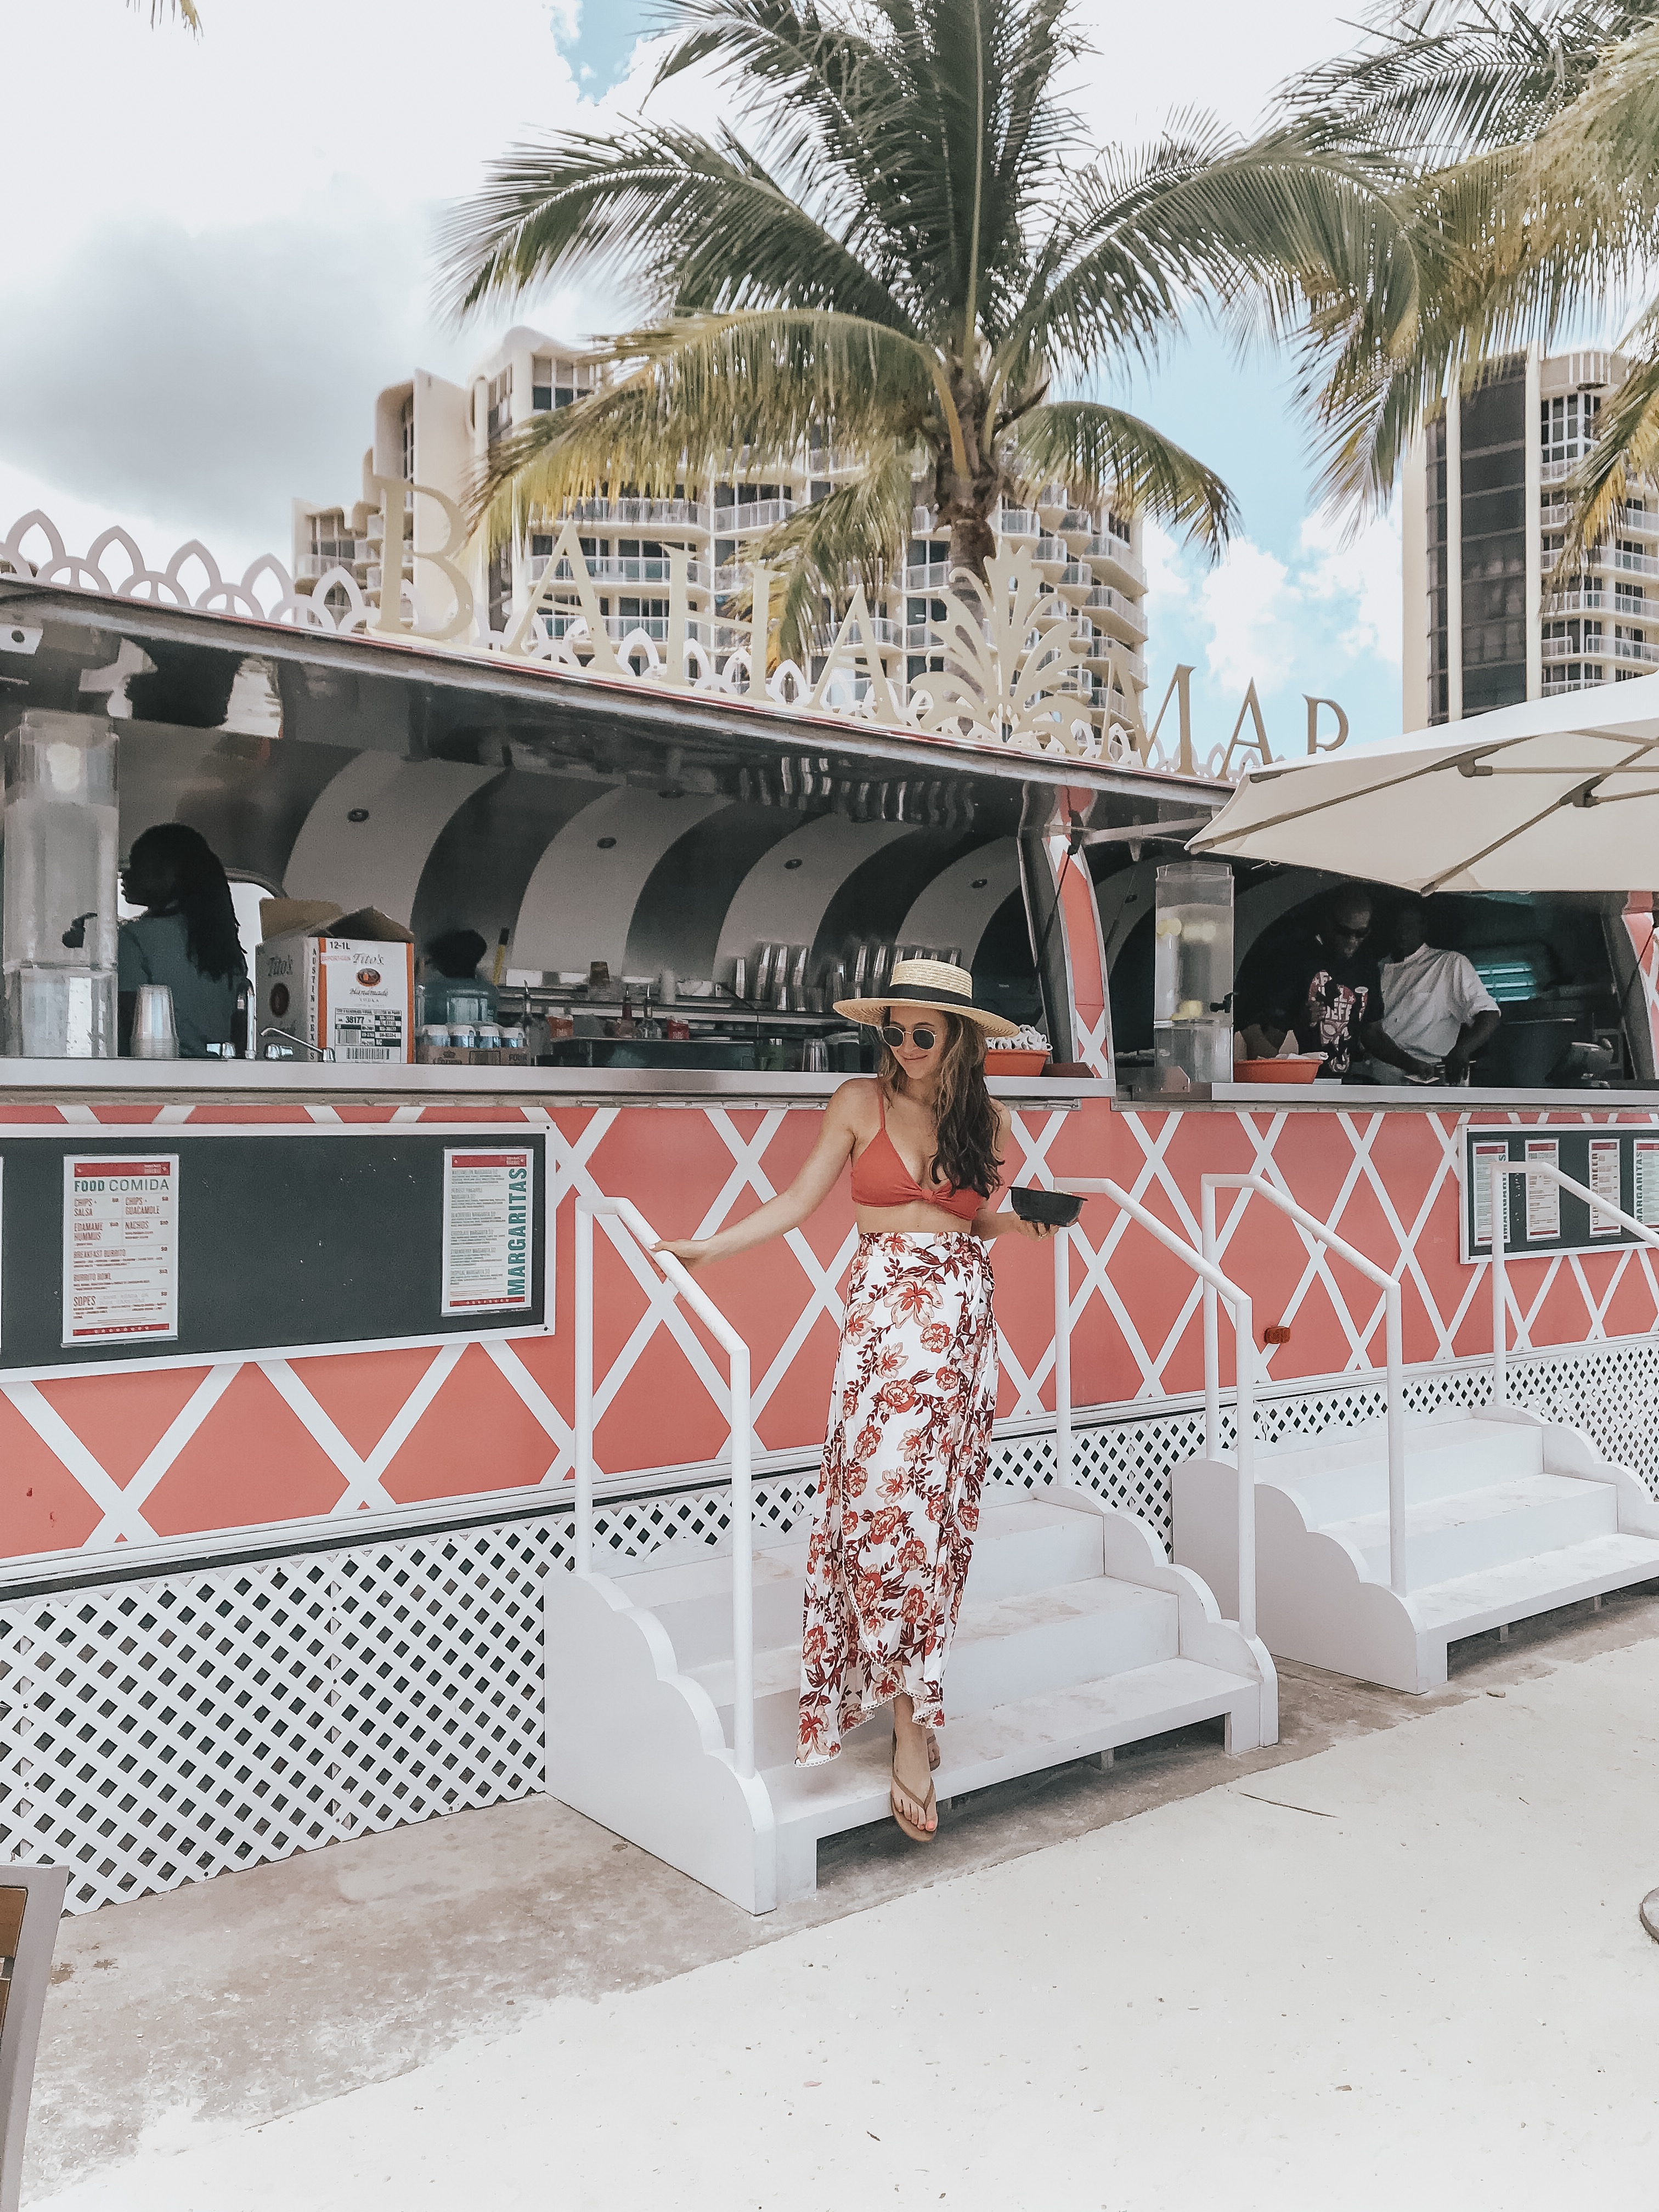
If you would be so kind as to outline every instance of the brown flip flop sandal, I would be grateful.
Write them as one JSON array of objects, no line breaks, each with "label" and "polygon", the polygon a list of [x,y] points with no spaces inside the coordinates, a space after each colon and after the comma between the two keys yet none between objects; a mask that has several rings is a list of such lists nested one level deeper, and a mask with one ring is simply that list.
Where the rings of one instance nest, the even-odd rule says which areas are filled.
[{"label": "brown flip flop sandal", "polygon": [[[891,1778],[890,1786],[890,1808],[896,1823],[909,1839],[920,1844],[929,1844],[936,1839],[938,1814],[935,1787],[930,1777],[926,1799],[921,1801],[926,1811],[933,1814],[935,1825],[931,1830],[915,1824],[900,1808],[898,1795],[903,1786],[895,1773]],[[915,1794],[906,1790],[903,1794],[915,1802]],[[895,1731],[893,1741],[895,1753],[896,1749],[896,1735]]]}]

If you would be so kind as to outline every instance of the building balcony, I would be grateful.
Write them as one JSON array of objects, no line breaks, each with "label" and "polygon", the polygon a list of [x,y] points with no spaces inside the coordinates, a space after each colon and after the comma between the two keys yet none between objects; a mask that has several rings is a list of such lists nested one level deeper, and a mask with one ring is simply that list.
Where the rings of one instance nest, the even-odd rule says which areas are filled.
[{"label": "building balcony", "polygon": [[1079,604],[1080,610],[1097,617],[1103,615],[1115,618],[1116,623],[1133,638],[1145,639],[1148,630],[1147,620],[1140,605],[1115,588],[1097,583]]},{"label": "building balcony", "polygon": [[951,567],[947,560],[909,566],[903,570],[904,586],[907,592],[921,592],[948,589]]},{"label": "building balcony", "polygon": [[1000,539],[1027,540],[1039,538],[1042,535],[1042,525],[1035,509],[1004,507],[994,520],[994,527]]},{"label": "building balcony", "polygon": [[740,533],[775,527],[789,519],[795,510],[795,501],[786,498],[770,501],[744,502],[715,509],[714,526],[722,534],[728,532]]},{"label": "building balcony", "polygon": [[[597,556],[586,559],[586,572],[594,583],[667,585],[671,580],[671,564],[666,557],[612,557]],[[695,589],[708,590],[714,572],[710,564],[692,561],[685,564],[689,583]],[[545,577],[551,555],[532,555],[526,568],[532,584],[538,583]],[[556,582],[575,581],[570,561],[561,560],[555,572]]]},{"label": "building balcony", "polygon": [[336,546],[316,550],[299,556],[295,571],[296,581],[314,582],[331,569],[343,568],[349,573],[355,573],[359,564],[368,560],[368,547],[366,540],[360,545],[355,541],[343,541]]},{"label": "building balcony", "polygon": [[1598,552],[1598,564],[1613,568],[1620,572],[1636,574],[1646,576],[1659,576],[1659,557],[1650,554],[1632,552],[1620,546],[1601,548]]},{"label": "building balcony", "polygon": [[607,523],[619,526],[707,531],[710,526],[710,509],[704,503],[678,499],[665,500],[622,497],[580,499],[568,502],[564,513],[568,519],[581,522]]},{"label": "building balcony", "polygon": [[1601,665],[1591,664],[1562,672],[1547,673],[1542,687],[1543,696],[1547,697],[1603,686],[1608,680]]},{"label": "building balcony", "polygon": [[1144,565],[1135,559],[1126,542],[1109,534],[1092,536],[1073,548],[1078,557],[1089,562],[1097,570],[1109,565],[1115,568],[1121,580],[1135,590],[1145,591],[1147,579]]},{"label": "building balcony", "polygon": [[1598,583],[1591,583],[1557,593],[1544,600],[1540,613],[1546,617],[1570,616],[1587,612],[1600,612],[1607,607],[1609,600],[1603,586]]},{"label": "building balcony", "polygon": [[1619,661],[1638,664],[1650,667],[1659,666],[1659,644],[1627,637],[1615,636],[1612,641],[1613,657]]}]

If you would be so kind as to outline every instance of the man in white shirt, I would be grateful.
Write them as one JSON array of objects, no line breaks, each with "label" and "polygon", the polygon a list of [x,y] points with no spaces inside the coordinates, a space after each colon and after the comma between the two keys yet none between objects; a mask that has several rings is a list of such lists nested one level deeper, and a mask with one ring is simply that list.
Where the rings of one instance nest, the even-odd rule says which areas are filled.
[{"label": "man in white shirt", "polygon": [[1380,967],[1382,1012],[1370,1030],[1373,1041],[1379,1031],[1408,1063],[1405,1070],[1407,1081],[1455,1085],[1467,1080],[1472,1056],[1498,1028],[1500,1011],[1464,953],[1431,947],[1426,939],[1425,901],[1412,896],[1401,902],[1390,918],[1389,936],[1395,957]]}]

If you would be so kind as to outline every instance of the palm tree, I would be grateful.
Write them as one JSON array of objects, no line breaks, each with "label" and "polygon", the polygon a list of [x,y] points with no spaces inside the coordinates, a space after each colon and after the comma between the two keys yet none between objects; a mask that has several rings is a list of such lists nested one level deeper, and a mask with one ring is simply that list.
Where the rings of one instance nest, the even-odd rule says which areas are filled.
[{"label": "palm tree", "polygon": [[[1411,434],[1456,380],[1470,386],[1504,355],[1601,317],[1608,300],[1651,279],[1659,240],[1659,0],[1547,0],[1537,10],[1451,0],[1289,86],[1282,120],[1304,128],[1336,159],[1368,161],[1377,189],[1374,240],[1346,270],[1333,264],[1309,276],[1304,387],[1326,434],[1325,487],[1336,501],[1362,507],[1387,499]],[[1597,445],[1565,487],[1573,515],[1553,580],[1565,582],[1605,529],[1636,477],[1659,463],[1659,295],[1650,295],[1623,344],[1632,357],[1626,383],[1601,413]]]},{"label": "palm tree", "polygon": [[566,500],[624,482],[651,494],[742,466],[760,473],[813,441],[858,456],[858,475],[787,521],[762,548],[789,566],[779,643],[795,652],[823,596],[898,553],[923,475],[957,567],[983,579],[1000,500],[1027,504],[1049,482],[1160,517],[1215,550],[1233,525],[1232,497],[1214,471],[1129,411],[1056,391],[1152,355],[1192,305],[1312,260],[1323,227],[1356,222],[1353,187],[1309,158],[1293,130],[1249,148],[1199,118],[1141,154],[1091,151],[1056,87],[1081,50],[1062,0],[669,0],[674,29],[654,83],[702,64],[730,81],[742,126],[708,134],[641,118],[613,137],[566,133],[507,154],[448,224],[445,249],[448,304],[461,315],[560,276],[622,277],[644,295],[644,319],[609,343],[610,380],[592,398],[532,421],[499,444],[478,492],[477,517],[495,544]]},{"label": "palm tree", "polygon": [[[202,27],[199,11],[194,0],[149,0],[150,23],[153,28],[164,12],[180,20],[188,29],[199,35]],[[138,7],[143,5],[143,0],[128,0],[129,6]]]}]

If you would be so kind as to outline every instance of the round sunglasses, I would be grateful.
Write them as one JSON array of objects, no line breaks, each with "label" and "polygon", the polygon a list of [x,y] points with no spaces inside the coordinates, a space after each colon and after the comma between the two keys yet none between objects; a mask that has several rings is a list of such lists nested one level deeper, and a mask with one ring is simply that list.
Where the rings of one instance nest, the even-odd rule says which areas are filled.
[{"label": "round sunglasses", "polygon": [[933,1048],[940,1033],[930,1024],[919,1024],[907,1030],[904,1025],[890,1021],[881,1025],[879,1032],[884,1042],[891,1049],[896,1049],[904,1042],[908,1035],[916,1049],[925,1052]]}]

